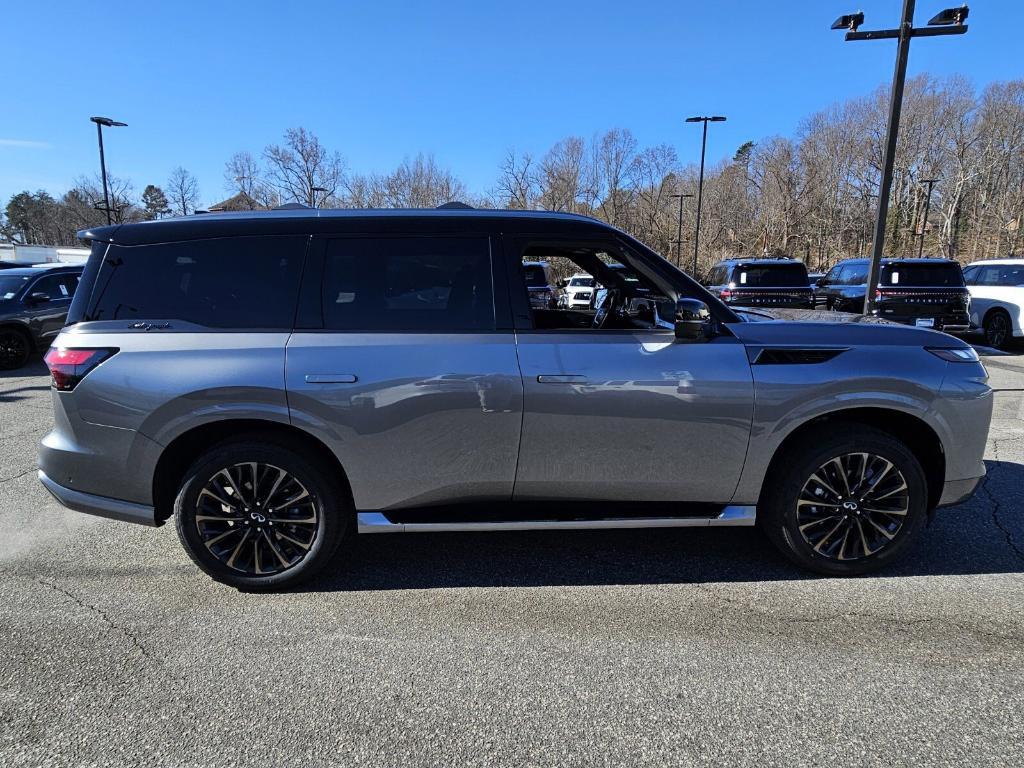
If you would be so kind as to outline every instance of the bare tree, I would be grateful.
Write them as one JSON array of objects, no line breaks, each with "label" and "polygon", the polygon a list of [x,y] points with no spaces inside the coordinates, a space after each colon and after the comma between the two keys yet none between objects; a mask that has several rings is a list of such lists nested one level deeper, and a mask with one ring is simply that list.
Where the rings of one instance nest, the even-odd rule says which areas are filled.
[{"label": "bare tree", "polygon": [[273,191],[265,180],[257,160],[249,151],[242,151],[234,154],[226,163],[224,173],[225,189],[237,198],[237,206],[243,209],[254,209],[269,208],[276,204],[276,199]]},{"label": "bare tree", "polygon": [[509,150],[501,166],[498,179],[494,193],[499,205],[511,209],[533,209],[538,205],[541,195],[541,184],[532,155],[528,152],[519,157],[514,150]]},{"label": "bare tree", "polygon": [[179,166],[173,170],[167,184],[166,194],[174,215],[185,216],[195,212],[199,199],[199,193],[198,182],[195,176],[185,169]]},{"label": "bare tree", "polygon": [[284,200],[298,202],[314,207],[325,199],[336,197],[344,182],[344,164],[339,153],[328,151],[315,135],[301,127],[286,130],[284,146],[272,145],[265,148],[264,155],[268,167],[267,171],[268,179]]}]

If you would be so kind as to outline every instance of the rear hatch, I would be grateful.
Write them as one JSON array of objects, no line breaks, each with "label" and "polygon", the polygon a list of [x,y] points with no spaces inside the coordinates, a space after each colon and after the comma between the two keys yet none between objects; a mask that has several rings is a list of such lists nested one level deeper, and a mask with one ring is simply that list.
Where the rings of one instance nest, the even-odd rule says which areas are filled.
[{"label": "rear hatch", "polygon": [[723,300],[738,306],[753,306],[803,308],[813,307],[813,295],[805,265],[800,262],[781,261],[777,263],[739,264],[734,269],[728,288],[722,290],[720,295]]},{"label": "rear hatch", "polygon": [[879,284],[876,296],[879,317],[936,328],[965,325],[968,321],[967,315],[969,308],[970,299],[959,264],[951,261],[945,262],[908,260],[882,263]]}]

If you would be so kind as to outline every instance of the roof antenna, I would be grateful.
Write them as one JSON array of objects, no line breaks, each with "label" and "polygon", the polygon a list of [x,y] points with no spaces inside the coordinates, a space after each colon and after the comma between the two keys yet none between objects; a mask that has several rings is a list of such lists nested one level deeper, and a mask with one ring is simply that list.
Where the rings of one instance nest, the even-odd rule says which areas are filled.
[{"label": "roof antenna", "polygon": [[436,210],[473,210],[473,206],[472,206],[460,201],[451,201],[438,206],[437,206]]}]

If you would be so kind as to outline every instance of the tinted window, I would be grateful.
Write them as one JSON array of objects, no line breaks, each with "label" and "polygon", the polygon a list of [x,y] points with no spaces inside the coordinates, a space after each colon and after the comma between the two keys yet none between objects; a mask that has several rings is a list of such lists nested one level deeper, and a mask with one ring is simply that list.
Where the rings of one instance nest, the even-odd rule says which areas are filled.
[{"label": "tinted window", "polygon": [[842,270],[842,266],[835,266],[824,276],[823,280],[829,283],[839,283],[840,279],[840,274]]},{"label": "tinted window", "polygon": [[579,277],[570,279],[570,287],[593,287],[595,283],[594,279],[589,277]]},{"label": "tinted window", "polygon": [[30,279],[26,276],[4,275],[0,272],[0,301],[12,300],[18,296]]},{"label": "tinted window", "polygon": [[734,281],[737,287],[808,287],[809,283],[806,268],[802,263],[779,263],[781,264],[739,266],[734,272]]},{"label": "tinted window", "polygon": [[51,301],[68,300],[72,297],[73,293],[72,287],[68,282],[67,277],[63,275],[49,275],[45,277],[37,280],[29,289],[29,294],[41,293],[46,294]]},{"label": "tinted window", "polygon": [[354,238],[333,240],[328,246],[323,285],[324,328],[340,330],[402,330],[410,332],[440,330],[490,330],[495,328],[489,245],[487,238]]},{"label": "tinted window", "polygon": [[525,282],[528,287],[541,288],[548,287],[548,280],[543,266],[537,265],[524,265],[524,270]]},{"label": "tinted window", "polygon": [[857,263],[845,265],[843,269],[841,281],[842,285],[851,285],[855,286],[867,284],[868,271],[869,265],[866,263]]},{"label": "tinted window", "polygon": [[964,280],[966,284],[971,285],[976,284],[981,268],[977,266],[966,268],[963,271]]},{"label": "tinted window", "polygon": [[306,241],[305,237],[243,237],[202,240],[129,247],[110,246],[96,274],[89,299],[82,317],[73,312],[74,320],[105,320],[122,319],[177,320],[215,328],[264,329],[291,329]]},{"label": "tinted window", "polygon": [[961,268],[958,264],[897,262],[882,265],[880,284],[888,286],[964,286]]}]

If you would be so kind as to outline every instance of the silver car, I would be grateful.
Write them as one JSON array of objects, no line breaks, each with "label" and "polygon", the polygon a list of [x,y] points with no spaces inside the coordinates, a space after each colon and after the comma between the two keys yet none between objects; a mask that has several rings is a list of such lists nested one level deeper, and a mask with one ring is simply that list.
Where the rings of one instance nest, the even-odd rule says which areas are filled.
[{"label": "silver car", "polygon": [[[288,211],[198,216],[101,228],[81,233],[93,248],[65,328],[45,357],[52,375],[55,426],[41,445],[39,479],[67,508],[154,527],[173,519],[186,553],[211,577],[246,590],[281,588],[308,578],[330,561],[344,538],[357,533],[661,527],[758,526],[789,558],[807,569],[830,575],[862,574],[889,564],[906,550],[936,508],[967,499],[985,472],[982,458],[993,404],[985,370],[970,346],[942,333],[848,315],[793,311],[734,311],[636,240],[593,219],[547,212],[452,211]],[[609,291],[599,309],[586,312],[537,306],[530,303],[523,263],[567,258]]]}]

